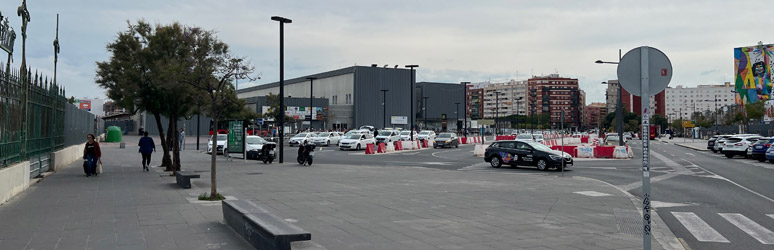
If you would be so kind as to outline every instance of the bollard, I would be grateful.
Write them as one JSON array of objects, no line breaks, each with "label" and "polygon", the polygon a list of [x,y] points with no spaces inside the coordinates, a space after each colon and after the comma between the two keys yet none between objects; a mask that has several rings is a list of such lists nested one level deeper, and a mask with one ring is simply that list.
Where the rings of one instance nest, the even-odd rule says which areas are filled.
[{"label": "bollard", "polygon": [[122,142],[121,141],[120,146],[121,149],[125,148],[125,144],[126,143]]},{"label": "bollard", "polygon": [[374,144],[369,143],[368,145],[367,143],[365,154],[375,154]]}]

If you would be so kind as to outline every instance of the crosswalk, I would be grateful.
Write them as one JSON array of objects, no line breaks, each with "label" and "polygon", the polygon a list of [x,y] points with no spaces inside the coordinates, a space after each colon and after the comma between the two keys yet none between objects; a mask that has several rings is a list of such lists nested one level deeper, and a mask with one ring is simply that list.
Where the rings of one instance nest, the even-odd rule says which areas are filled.
[{"label": "crosswalk", "polygon": [[[704,220],[692,212],[670,212],[677,220],[697,241],[702,242],[729,243],[733,243],[725,237]],[[738,229],[756,240],[762,244],[769,245],[774,244],[774,232],[751,219],[739,213],[717,213],[718,216],[734,226]],[[774,219],[774,214],[766,214],[767,217]]]}]

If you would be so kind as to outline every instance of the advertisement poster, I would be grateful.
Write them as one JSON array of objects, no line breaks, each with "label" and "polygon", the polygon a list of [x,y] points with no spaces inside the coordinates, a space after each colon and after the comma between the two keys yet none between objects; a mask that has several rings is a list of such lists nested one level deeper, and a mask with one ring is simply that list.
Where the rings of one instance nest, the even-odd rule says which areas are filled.
[{"label": "advertisement poster", "polygon": [[[314,107],[314,109],[310,109],[309,107],[305,107],[287,106],[285,114],[288,116],[298,120],[299,119],[309,119],[307,118],[310,114],[313,120],[323,120],[324,111],[323,113],[324,107]],[[269,106],[262,106],[262,110],[261,110],[263,114],[269,113]]]},{"label": "advertisement poster", "polygon": [[89,100],[80,100],[79,105],[79,109],[89,111],[91,111],[91,101]]},{"label": "advertisement poster", "polygon": [[767,101],[766,101],[764,106],[765,108],[764,118],[763,118],[765,123],[771,123],[772,120],[774,120],[774,100],[769,100]]},{"label": "advertisement poster", "polygon": [[408,117],[406,116],[391,116],[391,124],[395,124],[404,125],[408,124]]},{"label": "advertisement poster", "polygon": [[772,89],[774,86],[771,69],[774,65],[774,45],[761,45],[754,46],[735,48],[734,53],[735,91],[737,92],[735,98],[735,103],[742,105],[759,101],[771,100]]}]

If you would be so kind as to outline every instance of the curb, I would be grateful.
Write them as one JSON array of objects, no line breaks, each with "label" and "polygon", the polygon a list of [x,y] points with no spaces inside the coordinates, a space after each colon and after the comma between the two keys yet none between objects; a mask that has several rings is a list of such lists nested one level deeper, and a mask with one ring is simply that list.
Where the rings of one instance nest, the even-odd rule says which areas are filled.
[{"label": "curb", "polygon": [[697,148],[693,146],[681,144],[679,143],[673,143],[674,145],[690,149],[698,151],[708,151],[710,150],[699,148]]},{"label": "curb", "polygon": [[[651,227],[656,230],[651,231],[652,235],[652,239],[656,241],[660,246],[666,250],[687,250],[681,242],[668,227],[664,221],[661,218],[655,208],[652,208],[651,219]],[[595,181],[605,184],[619,191],[629,198],[636,210],[642,215],[642,207],[638,206],[642,204],[641,199],[614,185],[604,181],[587,177],[573,176],[572,178]]]}]

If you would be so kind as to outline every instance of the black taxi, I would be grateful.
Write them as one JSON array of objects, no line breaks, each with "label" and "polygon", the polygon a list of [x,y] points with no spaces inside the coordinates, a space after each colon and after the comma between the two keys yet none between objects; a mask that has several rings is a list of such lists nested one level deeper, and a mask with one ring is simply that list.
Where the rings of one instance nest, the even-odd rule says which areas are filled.
[{"label": "black taxi", "polygon": [[503,164],[507,164],[513,166],[522,165],[535,166],[540,170],[547,170],[551,168],[561,169],[563,161],[565,167],[573,166],[573,159],[569,154],[554,150],[547,146],[540,143],[527,141],[498,141],[491,144],[486,150],[484,160],[489,163],[493,168],[498,168]]}]

